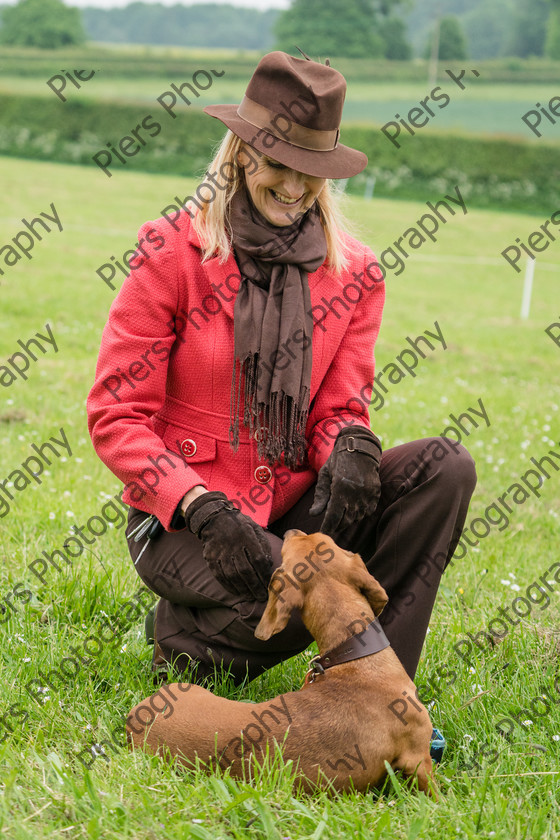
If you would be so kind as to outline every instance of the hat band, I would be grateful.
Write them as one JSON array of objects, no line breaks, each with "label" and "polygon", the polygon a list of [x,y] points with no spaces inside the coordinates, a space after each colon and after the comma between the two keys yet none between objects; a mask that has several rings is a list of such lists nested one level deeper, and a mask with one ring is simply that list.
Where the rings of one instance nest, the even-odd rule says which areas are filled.
[{"label": "hat band", "polygon": [[[339,130],[318,130],[305,127],[293,122],[286,114],[276,113],[244,96],[237,110],[240,117],[254,126],[294,146],[313,151],[330,151],[335,149],[338,142]],[[278,126],[277,121],[281,118],[290,124],[286,127]]]}]

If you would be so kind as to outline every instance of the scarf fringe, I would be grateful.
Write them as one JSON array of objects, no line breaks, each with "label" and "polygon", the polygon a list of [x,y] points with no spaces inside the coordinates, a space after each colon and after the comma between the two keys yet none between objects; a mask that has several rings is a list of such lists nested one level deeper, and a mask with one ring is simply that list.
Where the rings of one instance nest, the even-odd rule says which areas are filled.
[{"label": "scarf fringe", "polygon": [[243,391],[243,424],[257,440],[257,450],[259,458],[264,459],[272,466],[282,458],[286,466],[293,469],[306,463],[307,451],[307,443],[305,432],[308,416],[308,409],[302,407],[309,405],[309,388],[302,385],[297,404],[291,396],[279,391],[270,393],[270,405],[258,401],[258,387],[259,353],[254,353],[242,360],[235,360],[232,373],[231,394],[231,423],[229,432],[230,442],[233,451],[237,451],[239,446],[239,428],[241,412],[241,395]]}]

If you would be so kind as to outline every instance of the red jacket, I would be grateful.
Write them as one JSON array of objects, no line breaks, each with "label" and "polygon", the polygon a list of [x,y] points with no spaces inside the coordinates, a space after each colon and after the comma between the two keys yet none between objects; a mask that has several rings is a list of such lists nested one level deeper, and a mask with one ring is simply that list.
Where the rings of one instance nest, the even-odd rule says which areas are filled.
[{"label": "red jacket", "polygon": [[[200,241],[187,212],[176,221],[177,232],[165,218],[147,223],[141,228],[137,256],[130,261],[130,271],[112,305],[102,338],[95,379],[87,403],[89,429],[95,449],[108,468],[125,484],[124,502],[156,515],[168,531],[175,509],[185,493],[197,484],[223,492],[263,527],[286,512],[312,484],[331,451],[339,428],[354,422],[370,428],[368,405],[374,376],[374,347],[381,320],[385,291],[383,276],[370,249],[348,236],[350,267],[339,275],[322,266],[308,276],[314,321],[310,411],[306,431],[310,466],[293,472],[281,463],[271,469],[257,456],[257,444],[240,423],[240,447],[234,454],[228,436],[234,339],[233,326],[234,302],[240,279],[234,255],[221,265],[218,257],[201,264]],[[285,360],[289,363],[290,348],[287,341]]]}]

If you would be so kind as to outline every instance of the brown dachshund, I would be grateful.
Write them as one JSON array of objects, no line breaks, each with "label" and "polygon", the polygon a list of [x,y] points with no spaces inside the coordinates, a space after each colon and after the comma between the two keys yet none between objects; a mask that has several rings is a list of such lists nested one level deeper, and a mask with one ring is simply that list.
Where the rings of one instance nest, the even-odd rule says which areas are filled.
[{"label": "brown dachshund", "polygon": [[320,653],[301,690],[280,695],[272,700],[251,705],[219,697],[197,685],[186,683],[169,684],[131,710],[127,720],[128,739],[137,747],[146,747],[155,753],[163,746],[191,767],[197,757],[205,764],[231,768],[231,776],[243,779],[254,754],[262,756],[268,747],[273,757],[276,741],[280,746],[285,760],[292,759],[305,790],[310,791],[316,787],[363,791],[380,783],[386,776],[385,762],[408,778],[415,777],[420,790],[436,795],[429,750],[432,727],[427,710],[420,702],[416,690],[375,619],[389,600],[384,590],[368,571],[359,555],[339,548],[328,536],[292,530],[286,533],[282,550],[282,564],[270,578],[268,603],[254,634],[264,641],[284,629],[294,608],[300,608],[303,622],[317,641]]}]

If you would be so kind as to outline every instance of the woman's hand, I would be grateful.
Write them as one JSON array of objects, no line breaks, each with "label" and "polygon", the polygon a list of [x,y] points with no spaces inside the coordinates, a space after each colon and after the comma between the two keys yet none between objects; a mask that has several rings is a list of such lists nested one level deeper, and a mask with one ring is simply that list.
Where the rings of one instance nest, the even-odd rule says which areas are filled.
[{"label": "woman's hand", "polygon": [[264,601],[268,595],[267,589],[272,571],[272,560],[270,546],[263,529],[251,519],[236,508],[223,492],[206,491],[189,504],[185,512],[185,520],[191,532],[197,535],[203,543],[203,557],[212,573],[224,588],[238,595],[251,600]]},{"label": "woman's hand", "polygon": [[339,432],[332,452],[324,465],[319,471],[313,504],[309,512],[313,516],[326,511],[320,530],[335,539],[349,526],[358,521],[369,516],[375,511],[381,492],[381,486],[379,476],[379,465],[381,458],[381,445],[377,437],[363,426],[349,426]]},{"label": "woman's hand", "polygon": [[181,511],[184,517],[187,508],[192,501],[199,496],[205,493],[209,492],[204,486],[200,485],[196,485],[187,492],[181,501]]}]

